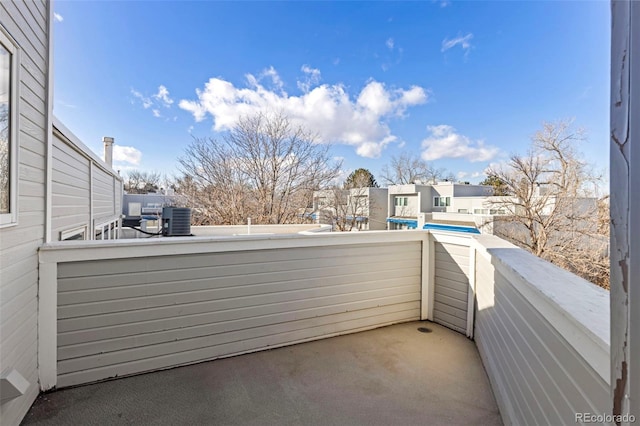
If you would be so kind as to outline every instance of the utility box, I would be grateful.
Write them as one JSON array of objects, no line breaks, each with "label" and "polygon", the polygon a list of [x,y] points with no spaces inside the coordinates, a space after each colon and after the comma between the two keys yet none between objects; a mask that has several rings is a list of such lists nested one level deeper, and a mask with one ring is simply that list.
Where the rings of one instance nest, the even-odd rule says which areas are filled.
[{"label": "utility box", "polygon": [[167,237],[174,236],[191,236],[190,228],[191,214],[191,208],[163,207],[162,212],[162,235]]}]

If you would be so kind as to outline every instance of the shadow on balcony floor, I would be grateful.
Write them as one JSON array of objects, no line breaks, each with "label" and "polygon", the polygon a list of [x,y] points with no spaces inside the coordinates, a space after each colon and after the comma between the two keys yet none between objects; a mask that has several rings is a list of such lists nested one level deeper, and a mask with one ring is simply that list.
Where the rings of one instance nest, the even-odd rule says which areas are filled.
[{"label": "shadow on balcony floor", "polygon": [[[353,334],[116,380],[59,391],[39,396],[22,424],[73,425],[136,424],[171,425],[183,424],[252,425],[318,424],[327,425],[418,425],[456,424],[500,425],[501,421],[499,412],[474,343],[463,336],[435,324],[426,322],[411,322]],[[428,327],[432,333],[418,332],[418,327]]]}]

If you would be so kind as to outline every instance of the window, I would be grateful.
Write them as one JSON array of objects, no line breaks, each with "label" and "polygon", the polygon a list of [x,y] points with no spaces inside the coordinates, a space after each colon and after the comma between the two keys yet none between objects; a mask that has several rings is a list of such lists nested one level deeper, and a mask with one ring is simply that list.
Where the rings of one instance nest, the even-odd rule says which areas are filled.
[{"label": "window", "polygon": [[450,206],[450,197],[434,197],[434,207],[445,207]]},{"label": "window", "polygon": [[81,227],[61,232],[60,239],[61,241],[80,240],[86,240],[86,226]]},{"label": "window", "polygon": [[16,124],[17,74],[17,51],[16,46],[0,27],[0,226],[4,225],[13,224],[17,221],[16,191],[17,181],[16,147],[15,143],[17,130]]},{"label": "window", "polygon": [[395,197],[395,206],[407,206],[408,204],[408,197]]}]

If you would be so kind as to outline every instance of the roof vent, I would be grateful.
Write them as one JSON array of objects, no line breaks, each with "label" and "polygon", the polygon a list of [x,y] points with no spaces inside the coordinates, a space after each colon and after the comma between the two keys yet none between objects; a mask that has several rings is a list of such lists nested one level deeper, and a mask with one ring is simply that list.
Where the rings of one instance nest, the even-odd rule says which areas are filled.
[{"label": "roof vent", "polygon": [[163,207],[162,212],[162,236],[191,236],[190,228],[191,216],[191,208]]}]

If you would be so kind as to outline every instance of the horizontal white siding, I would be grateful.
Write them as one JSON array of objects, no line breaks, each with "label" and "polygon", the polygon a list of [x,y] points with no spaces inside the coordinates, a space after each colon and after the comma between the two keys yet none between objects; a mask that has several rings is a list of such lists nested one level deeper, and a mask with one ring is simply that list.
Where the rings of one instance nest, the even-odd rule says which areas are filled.
[{"label": "horizontal white siding", "polygon": [[122,203],[123,189],[122,178],[113,171],[60,122],[54,118],[52,162],[52,214],[51,241],[57,241],[61,240],[61,232],[85,226],[90,234],[95,227],[118,219],[122,212]]},{"label": "horizontal white siding", "polygon": [[[505,424],[528,425],[553,424],[575,424],[575,413],[609,414],[609,386],[603,377],[608,371],[599,371],[598,365],[591,360],[605,343],[590,343],[589,335],[578,328],[571,328],[570,314],[560,309],[552,320],[546,307],[564,300],[560,289],[553,299],[548,299],[530,281],[548,276],[557,280],[551,285],[569,287],[580,279],[513,246],[495,250],[492,257],[486,253],[476,255],[476,286],[477,308],[475,324],[475,340],[498,402]],[[589,306],[578,301],[585,295],[593,293],[592,301],[602,302],[602,309],[589,314],[596,317],[601,316],[600,322],[608,322],[608,297],[605,292],[586,282],[577,282],[578,292],[565,302],[590,310]],[[539,276],[515,273],[503,260],[510,256],[516,253],[519,265],[527,263],[531,271],[537,271]],[[532,287],[532,294],[522,291]],[[601,324],[592,323],[591,327],[598,328]],[[608,356],[603,357],[606,365]]]},{"label": "horizontal white siding", "polygon": [[434,321],[447,327],[462,333],[466,333],[467,325],[467,313],[469,282],[469,247],[450,243],[435,242],[435,268]]},{"label": "horizontal white siding", "polygon": [[64,263],[58,265],[58,386],[61,387],[201,361],[420,318],[421,282],[421,241],[395,243],[343,244],[325,246],[141,257],[133,259],[111,259]]},{"label": "horizontal white siding", "polygon": [[90,226],[90,204],[91,200],[90,191],[90,161],[75,150],[64,140],[56,134],[53,140],[52,193],[52,240],[59,240],[61,232],[87,225],[87,232]]},{"label": "horizontal white siding", "polygon": [[114,182],[113,176],[99,168],[94,168],[93,175],[93,210],[96,225],[113,219],[121,213],[115,211],[115,205],[114,194],[116,190]]},{"label": "horizontal white siding", "polygon": [[2,0],[0,4],[0,25],[18,44],[19,61],[18,68],[18,104],[14,106],[18,115],[17,126],[17,152],[11,153],[18,156],[17,185],[18,224],[0,229],[0,372],[14,368],[31,384],[25,395],[0,405],[0,424],[10,426],[19,424],[24,415],[38,394],[37,341],[38,248],[44,240],[45,208],[45,182],[47,147],[47,110],[48,48],[47,25],[48,8],[44,5],[35,5],[22,1]]}]

